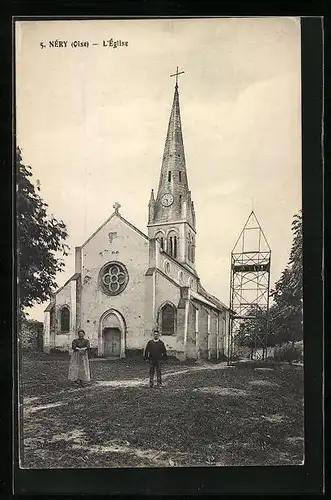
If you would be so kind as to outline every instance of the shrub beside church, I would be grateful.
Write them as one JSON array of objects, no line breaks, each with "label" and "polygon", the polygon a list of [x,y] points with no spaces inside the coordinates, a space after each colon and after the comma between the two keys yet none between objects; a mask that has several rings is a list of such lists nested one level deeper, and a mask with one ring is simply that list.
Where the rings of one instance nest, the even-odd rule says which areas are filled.
[{"label": "shrub beside church", "polygon": [[19,331],[19,339],[21,348],[25,349],[38,350],[43,351],[43,323],[35,320],[31,320],[23,319]]}]

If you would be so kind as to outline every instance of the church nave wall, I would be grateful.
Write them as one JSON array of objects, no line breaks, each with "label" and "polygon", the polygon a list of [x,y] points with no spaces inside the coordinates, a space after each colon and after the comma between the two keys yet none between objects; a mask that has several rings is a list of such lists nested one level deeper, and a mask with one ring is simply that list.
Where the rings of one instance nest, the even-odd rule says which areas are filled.
[{"label": "church nave wall", "polygon": [[180,297],[180,287],[170,281],[164,276],[160,272],[156,272],[156,282],[155,305],[155,319],[160,321],[160,314],[162,306],[170,302],[176,309],[176,316],[175,335],[162,335],[162,326],[158,325],[161,331],[162,339],[169,351],[169,355],[179,353],[184,353],[184,334],[185,312],[184,308],[180,309],[178,308]]},{"label": "church nave wall", "polygon": [[[71,280],[56,293],[55,298],[54,310],[51,312],[50,331],[50,344],[46,348],[65,351],[70,350],[72,340],[75,335],[76,318],[75,317],[75,304],[72,303],[73,296],[72,289],[76,287],[76,280]],[[69,324],[65,331],[62,331],[61,319],[61,315],[64,308],[68,311],[69,320]]]},{"label": "church nave wall", "polygon": [[199,324],[198,343],[199,357],[202,359],[207,359],[208,357],[208,316],[207,309],[203,306],[200,307],[199,316]]},{"label": "church nave wall", "polygon": [[186,270],[184,266],[174,260],[169,258],[166,252],[160,252],[159,259],[159,268],[162,272],[166,274],[180,286],[190,286],[193,290],[197,291],[197,280],[193,274]]},{"label": "church nave wall", "polygon": [[221,318],[220,319],[220,353],[223,354],[227,355],[228,349],[228,338],[227,334],[229,326],[229,318],[230,320],[229,310],[225,310],[227,311],[224,311]]},{"label": "church nave wall", "polygon": [[218,331],[217,333],[218,327],[218,314],[217,314],[212,310],[210,314],[210,354],[211,358],[216,358],[217,354],[217,337]]},{"label": "church nave wall", "polygon": [[197,356],[196,339],[198,325],[197,321],[199,312],[199,309],[190,302],[189,305],[188,319],[187,332],[187,337],[185,350],[187,358],[192,359],[196,359]]}]

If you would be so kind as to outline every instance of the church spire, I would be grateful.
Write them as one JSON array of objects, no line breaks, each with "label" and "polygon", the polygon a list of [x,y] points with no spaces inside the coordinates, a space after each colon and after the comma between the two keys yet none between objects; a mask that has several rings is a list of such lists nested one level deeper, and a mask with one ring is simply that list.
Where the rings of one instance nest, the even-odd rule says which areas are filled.
[{"label": "church spire", "polygon": [[176,73],[169,76],[175,76],[176,80],[172,106],[168,126],[159,180],[158,190],[156,196],[152,193],[149,203],[148,234],[151,239],[157,238],[164,252],[165,252],[195,273],[195,244],[196,228],[195,212],[189,188],[186,167],[179,100],[178,76],[184,72],[179,72],[177,67]]},{"label": "church spire", "polygon": [[[161,172],[159,183],[158,195],[160,194],[160,190],[170,188],[169,183],[172,180],[176,180],[176,172],[179,181],[179,171],[186,175],[185,157],[182,132],[179,99],[178,85],[176,85],[174,95],[172,107],[168,127],[166,139],[163,156]],[[187,176],[183,174],[183,179],[180,180],[187,186]]]},{"label": "church spire", "polygon": [[176,73],[170,76],[176,76],[176,81],[172,106],[168,125],[157,194],[154,209],[154,223],[163,222],[179,221],[185,218],[190,223],[194,226],[193,219],[186,167],[183,139],[179,99],[178,82],[178,75],[185,72],[178,72],[178,67]]}]

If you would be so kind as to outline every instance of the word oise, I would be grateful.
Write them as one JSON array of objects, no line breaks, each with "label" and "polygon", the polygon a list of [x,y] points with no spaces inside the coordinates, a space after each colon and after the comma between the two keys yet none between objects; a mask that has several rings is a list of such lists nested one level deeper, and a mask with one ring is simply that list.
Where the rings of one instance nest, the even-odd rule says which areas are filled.
[{"label": "word oise", "polygon": [[70,42],[66,40],[61,40],[57,39],[55,40],[51,40],[47,42],[40,42],[40,47],[43,49],[47,47],[52,48],[67,48],[68,46],[74,48],[84,47],[87,48],[91,45],[97,46],[102,45],[102,47],[110,47],[115,49],[119,47],[128,47],[128,41],[119,40],[115,40],[111,37],[110,39],[102,41],[102,44],[99,43],[91,43],[88,41],[75,40]]}]

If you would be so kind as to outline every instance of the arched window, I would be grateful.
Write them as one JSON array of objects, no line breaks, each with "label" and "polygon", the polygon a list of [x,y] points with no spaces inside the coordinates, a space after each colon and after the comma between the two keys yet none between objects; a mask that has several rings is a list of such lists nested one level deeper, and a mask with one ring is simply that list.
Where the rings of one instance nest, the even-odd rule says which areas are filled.
[{"label": "arched window", "polygon": [[168,250],[170,255],[173,256],[173,239],[170,235],[169,240],[169,245],[168,249],[170,250]]},{"label": "arched window", "polygon": [[191,261],[191,250],[192,246],[191,235],[189,232],[188,237],[187,243],[188,245],[187,253],[188,257],[188,260]]},{"label": "arched window", "polygon": [[166,303],[162,308],[160,313],[160,317],[161,331],[162,335],[174,335],[175,333],[176,319],[176,310],[175,306],[169,303]]},{"label": "arched window", "polygon": [[155,237],[160,243],[161,249],[164,249],[164,236],[162,232],[158,232],[155,236]]},{"label": "arched window", "polygon": [[179,195],[179,204],[181,208],[182,202],[182,195]]},{"label": "arched window", "polygon": [[165,261],[164,266],[165,272],[168,276],[170,273],[170,263],[167,261]]},{"label": "arched window", "polygon": [[171,182],[171,171],[169,171],[168,174],[168,182]]},{"label": "arched window", "polygon": [[195,256],[195,247],[193,235],[190,232],[188,235],[187,243],[188,247],[187,250],[188,260],[192,262],[194,262]]},{"label": "arched window", "polygon": [[175,231],[171,231],[168,233],[167,242],[167,251],[172,257],[177,258],[178,238]]},{"label": "arched window", "polygon": [[60,318],[61,332],[69,332],[70,328],[70,312],[68,308],[66,306],[61,309]]},{"label": "arched window", "polygon": [[179,171],[179,182],[181,182],[181,179],[182,175],[181,171]]},{"label": "arched window", "polygon": [[176,258],[177,258],[177,236],[174,236],[173,243],[173,257]]}]

